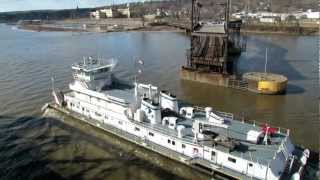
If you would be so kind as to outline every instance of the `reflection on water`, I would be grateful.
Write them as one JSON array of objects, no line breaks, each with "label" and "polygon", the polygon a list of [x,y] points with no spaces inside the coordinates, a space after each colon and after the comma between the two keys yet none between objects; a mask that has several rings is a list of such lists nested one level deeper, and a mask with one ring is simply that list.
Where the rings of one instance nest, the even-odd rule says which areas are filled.
[{"label": "reflection on water", "polygon": [[151,165],[110,145],[95,141],[95,138],[85,137],[79,133],[74,133],[75,130],[53,123],[47,119],[40,118],[40,109],[42,105],[50,100],[50,77],[54,74],[57,88],[66,88],[71,79],[70,67],[72,63],[81,60],[83,56],[89,56],[114,57],[119,59],[119,64],[116,70],[117,77],[127,80],[132,80],[137,70],[134,66],[135,59],[143,59],[145,63],[142,75],[138,77],[140,81],[146,81],[172,91],[188,102],[213,107],[219,110],[226,111],[264,122],[291,129],[294,142],[316,150],[319,146],[319,121],[318,104],[319,96],[317,60],[319,56],[317,49],[317,41],[316,37],[298,36],[274,36],[253,35],[248,38],[247,52],[242,55],[237,62],[239,73],[250,71],[263,71],[265,58],[265,47],[269,48],[268,71],[286,75],[289,79],[287,94],[275,96],[262,95],[198,83],[180,80],[179,75],[180,66],[185,63],[185,50],[189,45],[189,40],[184,34],[174,33],[160,33],[132,32],[100,34],[91,33],[39,32],[32,32],[15,30],[8,26],[0,25],[0,60],[0,175],[6,174],[6,179],[25,179],[36,178],[41,179],[50,177],[54,179],[73,177],[91,179],[95,177],[106,177],[112,179],[125,179],[129,177],[133,179],[179,179],[172,174]]},{"label": "reflection on water", "polygon": [[[99,134],[92,127],[81,124],[74,124],[71,126],[56,119],[50,118],[23,117],[15,120],[11,120],[15,122],[8,126],[1,126],[7,130],[1,132],[0,166],[2,167],[0,171],[1,179],[98,179],[178,179],[182,179],[177,176],[161,169],[148,162],[135,157],[132,153],[128,153],[128,149],[124,150],[119,148],[114,141],[120,141],[106,135],[107,139],[99,139]],[[34,128],[39,129],[37,132]],[[15,131],[14,135],[11,131]]]}]

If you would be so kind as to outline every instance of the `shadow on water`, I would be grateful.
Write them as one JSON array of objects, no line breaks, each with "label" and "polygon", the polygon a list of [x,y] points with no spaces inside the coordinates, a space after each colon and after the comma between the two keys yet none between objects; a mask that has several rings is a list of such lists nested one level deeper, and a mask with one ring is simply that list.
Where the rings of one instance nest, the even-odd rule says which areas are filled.
[{"label": "shadow on water", "polygon": [[[40,145],[36,145],[34,141],[40,141],[44,140],[41,146],[46,146],[50,141],[45,142],[46,136],[41,129],[47,125],[42,121],[38,121],[38,118],[30,117],[23,117],[15,119],[14,117],[5,116],[1,116],[0,120],[8,119],[13,120],[13,123],[1,127],[0,138],[1,147],[0,150],[0,173],[1,179],[41,179],[45,177],[48,179],[65,179],[55,172],[50,170],[47,166],[47,160],[42,159],[43,155],[40,151]],[[25,132],[33,129],[38,132],[33,137],[29,137],[25,136]],[[57,137],[58,140],[62,137]]]},{"label": "shadow on water", "polygon": [[288,94],[300,94],[305,92],[305,89],[299,86],[292,84],[288,83],[287,85],[287,89],[285,93]]},{"label": "shadow on water", "polygon": [[[279,45],[266,37],[262,36],[249,36],[248,43],[247,52],[245,52],[239,57],[237,66],[238,68],[238,72],[242,73],[254,71],[262,72],[264,71],[266,55],[266,48],[268,48],[268,58],[267,71],[273,73],[281,74],[285,76],[290,80],[305,80],[305,77],[291,64],[293,61],[287,57],[289,52],[287,48],[284,48]],[[307,60],[301,59],[294,60],[295,63],[299,62],[303,63]]]},{"label": "shadow on water", "polygon": [[154,165],[149,162],[138,158],[133,154],[125,152],[114,145],[92,136],[89,134],[53,118],[24,117],[18,118],[1,116],[0,121],[3,119],[11,119],[14,123],[1,127],[0,138],[0,179],[93,179],[150,179],[148,175],[142,173],[151,174],[152,179],[183,179]]}]

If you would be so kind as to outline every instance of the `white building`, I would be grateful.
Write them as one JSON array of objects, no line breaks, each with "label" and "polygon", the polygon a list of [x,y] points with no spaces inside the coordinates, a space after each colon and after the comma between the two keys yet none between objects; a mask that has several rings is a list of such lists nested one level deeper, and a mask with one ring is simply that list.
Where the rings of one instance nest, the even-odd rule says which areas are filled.
[{"label": "white building", "polygon": [[265,12],[261,11],[256,13],[247,13],[243,11],[241,12],[231,14],[233,15],[231,16],[237,19],[242,19],[248,17],[246,18],[259,19],[260,21],[261,22],[273,22],[279,20],[284,21],[290,16],[292,16],[296,18],[297,19],[302,19],[303,17],[309,19],[320,19],[320,12],[312,12],[312,10],[307,10],[306,12],[298,11],[300,12],[284,13]]},{"label": "white building", "polygon": [[127,8],[119,9],[110,8],[108,9],[101,9],[91,12],[90,13],[90,17],[93,18],[97,19],[108,18],[113,18],[123,16],[127,16],[125,17],[130,18],[131,16],[130,9],[128,5]]},{"label": "white building", "polygon": [[318,19],[319,21],[320,17],[320,12],[312,12],[312,10],[310,9],[308,10],[307,11],[303,13],[306,17],[308,19]]},{"label": "white building", "polygon": [[276,16],[262,16],[264,17],[260,17],[259,20],[260,22],[265,23],[274,23],[278,22],[280,18]]},{"label": "white building", "polygon": [[118,12],[122,15],[127,17],[128,18],[132,17],[131,16],[130,9],[128,6],[127,8],[121,9],[117,9]]},{"label": "white building", "polygon": [[90,18],[100,19],[100,11],[98,10],[96,11],[90,12]]},{"label": "white building", "polygon": [[111,9],[104,9],[100,11],[103,13],[104,13],[106,18],[112,18],[116,16],[116,13],[114,9],[110,8]]}]

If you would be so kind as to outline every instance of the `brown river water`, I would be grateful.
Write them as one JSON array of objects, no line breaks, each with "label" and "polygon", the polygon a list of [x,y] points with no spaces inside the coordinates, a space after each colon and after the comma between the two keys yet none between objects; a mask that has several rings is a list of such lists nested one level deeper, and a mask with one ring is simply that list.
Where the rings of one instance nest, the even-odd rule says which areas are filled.
[{"label": "brown river water", "polygon": [[[81,60],[83,56],[116,57],[119,61],[115,73],[116,77],[131,81],[137,71],[134,65],[136,59],[143,59],[145,63],[141,77],[141,81],[149,82],[175,93],[184,101],[203,106],[211,106],[219,110],[242,115],[247,119],[270,123],[278,127],[289,128],[295,144],[319,151],[319,50],[318,46],[319,38],[314,36],[258,35],[249,35],[247,43],[247,51],[240,56],[237,62],[237,69],[238,73],[253,71],[263,71],[265,60],[265,48],[269,47],[268,72],[279,73],[287,76],[289,81],[286,95],[261,95],[242,91],[181,80],[179,76],[179,69],[185,62],[185,51],[189,46],[189,38],[182,33],[156,32],[91,33],[53,32],[34,32],[18,30],[11,26],[0,24],[0,175],[0,179],[177,179],[181,179],[174,174],[137,157],[113,144],[110,140],[102,141],[90,136],[94,131],[85,126],[81,129],[87,134],[68,126],[58,120],[42,117],[41,108],[45,103],[51,100],[50,93],[50,79],[53,74],[56,79],[56,86],[61,89],[67,89],[68,83],[72,80],[70,68],[71,64]],[[195,173],[194,178],[199,176]]]}]

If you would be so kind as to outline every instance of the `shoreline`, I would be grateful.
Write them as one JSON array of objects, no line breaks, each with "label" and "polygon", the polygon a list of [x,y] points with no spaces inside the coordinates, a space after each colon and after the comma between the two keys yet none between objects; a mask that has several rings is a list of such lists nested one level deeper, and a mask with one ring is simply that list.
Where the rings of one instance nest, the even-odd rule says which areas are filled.
[{"label": "shoreline", "polygon": [[77,28],[69,28],[54,26],[33,25],[17,25],[15,26],[19,29],[26,30],[37,32],[91,32],[100,33],[119,32],[185,32],[184,30],[167,26],[154,26],[136,27],[126,27],[119,29],[100,29],[99,26],[92,28],[81,29]]},{"label": "shoreline", "polygon": [[[60,24],[50,23],[52,24],[24,24],[18,25],[20,24],[14,24],[18,29],[34,31],[35,32],[91,32],[98,33],[121,32],[182,32],[186,33],[186,30],[165,25],[160,25],[152,26],[147,24],[146,26],[136,25],[138,26],[133,26],[119,25],[120,27],[108,24],[89,24],[84,28],[79,25],[81,24],[70,24],[64,23]],[[313,36],[320,35],[320,28],[316,31],[307,31],[303,30],[300,32],[276,30],[277,31],[273,30],[245,29],[240,30],[242,34],[248,33],[249,34],[268,34],[281,35],[304,36]],[[66,27],[69,25],[75,25],[79,28],[71,27]],[[14,25],[13,23],[8,25]]]},{"label": "shoreline", "polygon": [[277,31],[267,31],[251,30],[241,30],[241,34],[245,34],[246,33],[251,34],[268,35],[281,35],[298,36],[315,36],[320,35],[320,29],[318,32],[306,33],[308,34],[300,33],[302,34],[298,33],[291,32]]}]

